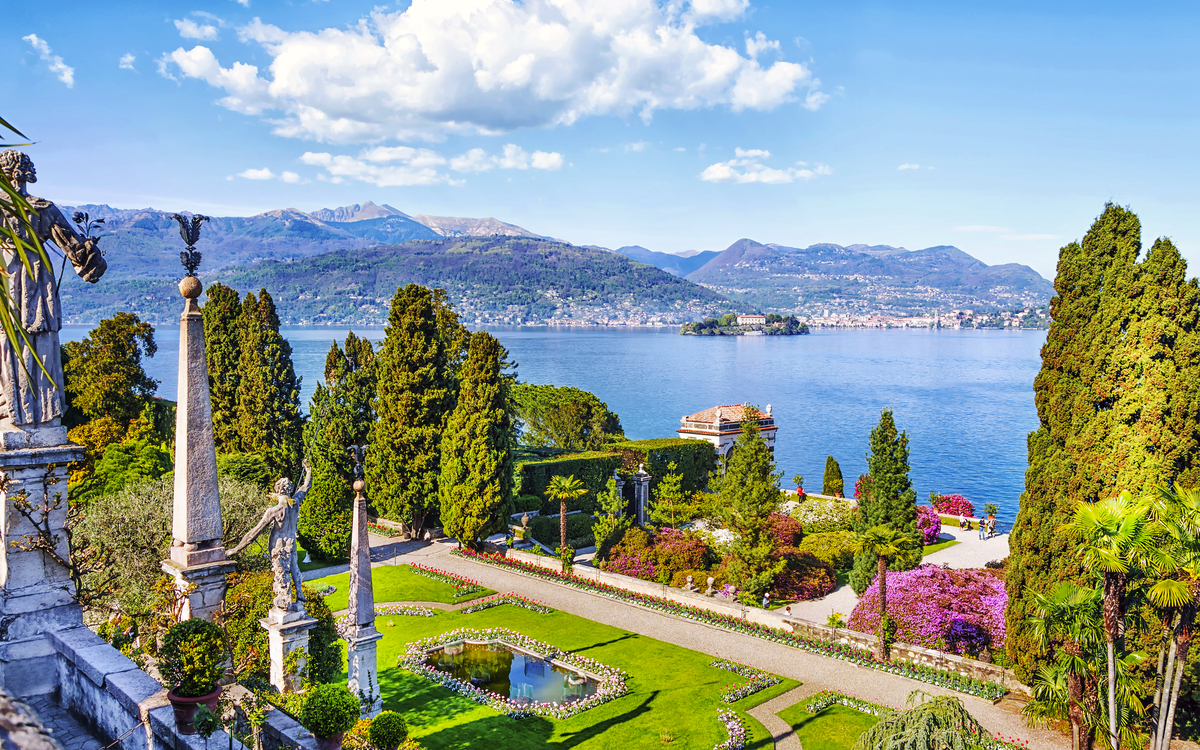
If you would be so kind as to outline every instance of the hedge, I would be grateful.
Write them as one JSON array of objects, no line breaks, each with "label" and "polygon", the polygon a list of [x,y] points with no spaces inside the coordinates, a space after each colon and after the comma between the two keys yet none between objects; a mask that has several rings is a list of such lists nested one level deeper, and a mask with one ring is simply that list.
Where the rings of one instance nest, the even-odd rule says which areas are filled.
[{"label": "hedge", "polygon": [[672,461],[678,465],[676,471],[683,476],[682,489],[689,494],[707,489],[708,476],[716,467],[716,453],[712,444],[701,440],[673,438],[616,443],[609,447],[611,451],[621,454],[623,461],[623,470],[631,475],[637,471],[639,464],[644,464],[646,471],[652,475],[651,487],[652,491],[660,479],[668,473],[668,466]]},{"label": "hedge", "polygon": [[534,495],[543,499],[541,513],[546,514],[559,513],[559,503],[550,503],[545,496],[546,488],[553,476],[573,476],[582,482],[589,492],[580,498],[567,502],[568,511],[581,510],[589,514],[596,512],[598,495],[606,490],[607,481],[622,464],[622,456],[612,453],[588,452],[568,455],[544,460],[519,463],[517,467],[517,477],[519,481],[519,495]]}]

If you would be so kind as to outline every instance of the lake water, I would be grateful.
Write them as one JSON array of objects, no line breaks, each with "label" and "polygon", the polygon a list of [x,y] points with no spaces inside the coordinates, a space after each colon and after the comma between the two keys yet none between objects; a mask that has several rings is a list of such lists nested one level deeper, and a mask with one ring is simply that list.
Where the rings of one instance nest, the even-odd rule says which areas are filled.
[{"label": "lake water", "polygon": [[[1031,385],[1039,369],[1045,331],[873,330],[834,330],[793,337],[698,337],[677,335],[677,329],[630,329],[490,328],[508,349],[521,381],[573,386],[593,392],[618,414],[630,439],[674,437],[681,417],[715,405],[748,402],[772,406],[778,428],[776,457],[789,487],[792,475],[802,473],[808,490],[819,490],[826,457],[830,453],[840,462],[848,490],[866,467],[867,438],[885,406],[893,409],[898,427],[909,434],[913,482],[921,502],[932,492],[965,494],[981,510],[983,502],[996,502],[1005,528],[1013,521],[1024,482],[1027,434],[1038,426]],[[325,356],[333,339],[345,339],[345,328],[286,328],[306,404],[322,374]],[[159,395],[175,399],[178,350],[178,328],[161,328],[157,334],[158,355],[145,363],[148,374],[160,380]],[[66,327],[63,341],[83,338],[89,327]],[[377,341],[383,338],[383,328],[355,328],[356,333]]]}]

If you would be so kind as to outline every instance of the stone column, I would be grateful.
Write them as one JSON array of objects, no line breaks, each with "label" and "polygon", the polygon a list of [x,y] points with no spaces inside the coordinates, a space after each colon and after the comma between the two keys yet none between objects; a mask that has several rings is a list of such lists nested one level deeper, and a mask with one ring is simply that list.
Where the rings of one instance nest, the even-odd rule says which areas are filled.
[{"label": "stone column", "polygon": [[349,606],[349,630],[346,637],[348,648],[348,688],[356,694],[370,699],[363,701],[366,715],[373,718],[383,710],[377,674],[377,643],[382,637],[375,627],[374,606],[366,498],[363,493],[366,484],[358,478],[353,485],[356,494],[354,507],[350,557]]},{"label": "stone column", "polygon": [[225,598],[225,575],[233,570],[235,563],[227,559],[222,541],[222,525],[217,480],[211,404],[205,353],[203,317],[197,300],[203,288],[198,279],[188,275],[178,286],[185,300],[180,327],[173,510],[173,538],[169,559],[162,562],[163,570],[175,578],[180,592],[186,592],[181,618],[197,617],[211,621]]},{"label": "stone column", "polygon": [[639,464],[639,470],[632,478],[634,485],[634,509],[636,522],[640,525],[648,524],[648,507],[650,500],[650,482],[652,478],[645,470],[644,464]]},{"label": "stone column", "polygon": [[[317,624],[317,620],[310,618],[302,606],[294,610],[282,610],[272,606],[267,617],[259,621],[261,626],[267,630],[270,661],[270,683],[282,693],[294,692],[302,688],[303,676],[308,659],[308,650],[310,631]],[[289,657],[294,652],[298,652],[292,665],[288,664]]]},{"label": "stone column", "polygon": [[[64,531],[68,507],[67,486],[69,462],[83,460],[82,447],[70,443],[54,447],[0,451],[0,471],[3,481],[0,497],[3,503],[3,519],[0,529],[0,684],[12,695],[20,697],[51,693],[58,689],[58,673],[56,652],[45,633],[83,625],[82,609],[74,600],[75,588],[68,571],[55,557],[69,560],[68,540]],[[40,550],[20,551],[19,545],[38,536],[39,532],[48,532],[55,553]],[[18,508],[25,508],[31,517],[22,514]]]}]

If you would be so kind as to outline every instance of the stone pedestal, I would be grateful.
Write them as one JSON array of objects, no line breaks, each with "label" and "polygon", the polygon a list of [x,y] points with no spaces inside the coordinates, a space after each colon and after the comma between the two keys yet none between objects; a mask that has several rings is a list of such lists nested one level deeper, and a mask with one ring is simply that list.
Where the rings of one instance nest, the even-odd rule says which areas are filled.
[{"label": "stone pedestal", "polygon": [[347,635],[348,653],[348,689],[360,697],[366,696],[370,701],[364,700],[364,706],[370,706],[366,710],[366,715],[373,718],[383,710],[377,670],[377,643],[383,636],[373,626],[368,629],[360,630],[358,634]]},{"label": "stone pedestal", "polygon": [[645,470],[644,465],[639,465],[639,471],[631,478],[634,485],[634,517],[638,525],[645,525],[648,521],[648,508],[650,501],[650,482],[652,478]]},{"label": "stone pedestal", "polygon": [[[295,692],[302,686],[302,677],[307,661],[310,631],[318,622],[314,619],[309,617],[301,605],[294,605],[298,608],[293,611],[285,611],[274,608],[270,609],[267,617],[259,621],[260,625],[267,630],[270,660],[270,683],[282,693]],[[288,656],[297,651],[301,651],[296,660],[294,672],[288,674],[287,664]]]},{"label": "stone pedestal", "polygon": [[189,566],[182,565],[171,558],[160,563],[163,571],[174,578],[183,599],[180,615],[181,620],[197,617],[204,620],[213,621],[217,612],[221,609],[226,591],[226,575],[235,572],[236,564],[233,560],[222,560]]},{"label": "stone pedestal", "polygon": [[[4,483],[0,498],[3,504],[3,519],[0,528],[0,684],[12,695],[20,697],[52,693],[58,688],[55,650],[45,634],[82,625],[82,610],[74,601],[75,590],[67,569],[54,558],[69,559],[68,541],[64,529],[68,510],[67,483],[69,474],[67,463],[83,459],[83,448],[72,443],[51,447],[0,451],[0,470]],[[13,546],[38,535],[40,529],[48,531],[55,544],[54,555],[42,550],[20,551]],[[32,521],[17,509],[25,503],[32,512]]]}]

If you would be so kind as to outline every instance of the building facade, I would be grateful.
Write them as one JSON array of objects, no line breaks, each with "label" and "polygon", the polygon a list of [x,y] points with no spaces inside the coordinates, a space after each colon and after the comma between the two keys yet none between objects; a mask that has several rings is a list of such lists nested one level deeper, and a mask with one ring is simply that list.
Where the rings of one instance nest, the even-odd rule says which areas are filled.
[{"label": "building facade", "polygon": [[738,314],[736,319],[737,325],[766,325],[766,316],[758,314]]},{"label": "building facade", "polygon": [[681,426],[677,431],[680,438],[705,440],[713,444],[718,458],[725,458],[733,446],[738,436],[744,432],[746,426],[756,427],[770,451],[774,452],[775,441],[777,429],[772,414],[772,407],[768,404],[764,412],[746,404],[718,406],[681,418]]}]

